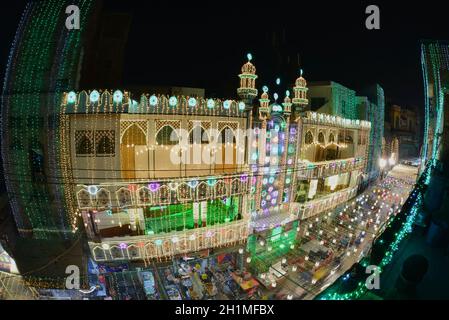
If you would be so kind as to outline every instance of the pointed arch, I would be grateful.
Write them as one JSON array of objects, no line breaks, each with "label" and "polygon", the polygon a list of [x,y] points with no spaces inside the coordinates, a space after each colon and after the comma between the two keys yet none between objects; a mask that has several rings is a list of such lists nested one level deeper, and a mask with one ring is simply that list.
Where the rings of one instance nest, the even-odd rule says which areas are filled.
[{"label": "pointed arch", "polygon": [[104,188],[100,188],[102,189],[99,189],[96,195],[96,201],[98,206],[103,207],[107,207],[111,206],[111,202],[110,191]]},{"label": "pointed arch", "polygon": [[167,124],[168,125],[165,125],[159,129],[156,135],[156,144],[161,146],[174,145],[178,144],[179,142],[179,136],[175,129],[171,125]]},{"label": "pointed arch", "polygon": [[196,125],[190,130],[189,135],[189,144],[208,144],[210,140],[210,138],[207,132],[203,126],[201,125]]},{"label": "pointed arch", "polygon": [[225,182],[223,180],[219,180],[215,185],[214,187],[215,193],[215,197],[222,197],[227,195],[227,190]]},{"label": "pointed arch", "polygon": [[123,187],[116,191],[116,195],[119,205],[119,206],[124,207],[129,206],[132,204],[132,200],[131,191],[128,189],[124,187]]},{"label": "pointed arch", "polygon": [[192,200],[192,190],[190,186],[186,183],[181,183],[178,187],[177,193],[178,195],[178,200],[181,201]]},{"label": "pointed arch", "polygon": [[[135,123],[127,127],[122,136],[120,150],[122,174],[122,177],[126,179],[132,179],[136,178],[136,168],[139,168],[139,175],[145,174],[145,170],[148,166],[148,161],[145,161],[147,156],[144,152],[145,148],[147,144],[147,137],[143,129],[137,124]],[[145,165],[142,168],[142,162]]]},{"label": "pointed arch", "polygon": [[146,145],[147,138],[147,134],[141,126],[136,123],[134,123],[130,125],[122,132],[121,139],[121,144],[128,145]]},{"label": "pointed arch", "polygon": [[142,187],[137,190],[138,195],[138,200],[139,204],[148,204],[152,202],[152,195],[150,191],[147,187]]},{"label": "pointed arch", "polygon": [[305,144],[308,145],[312,144],[314,140],[312,132],[310,130],[306,132],[305,137]]},{"label": "pointed arch", "polygon": [[225,125],[219,132],[219,138],[217,142],[223,144],[231,143],[234,144],[236,143],[236,136],[235,132],[229,125]]},{"label": "pointed arch", "polygon": [[322,145],[326,144],[325,143],[325,137],[323,132],[321,130],[318,135],[318,143]]},{"label": "pointed arch", "polygon": [[97,261],[101,261],[106,260],[106,255],[105,251],[102,247],[98,246],[95,246],[92,251],[93,251],[94,260]]},{"label": "pointed arch", "polygon": [[171,193],[170,189],[167,185],[163,185],[158,189],[157,193],[159,198],[159,203],[162,204],[169,204],[171,200]]},{"label": "pointed arch", "polygon": [[198,184],[197,189],[197,200],[204,200],[208,198],[209,194],[209,188],[206,182],[202,181],[202,182]]},{"label": "pointed arch", "polygon": [[78,204],[80,208],[87,208],[91,206],[91,199],[90,195],[88,191],[84,189],[80,189],[82,190],[78,191],[77,196]]}]

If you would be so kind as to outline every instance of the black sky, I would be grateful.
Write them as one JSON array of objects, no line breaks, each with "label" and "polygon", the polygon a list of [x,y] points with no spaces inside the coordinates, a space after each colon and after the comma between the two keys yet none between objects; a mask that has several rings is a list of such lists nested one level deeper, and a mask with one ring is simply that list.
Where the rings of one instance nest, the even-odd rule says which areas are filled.
[{"label": "black sky", "polygon": [[[209,94],[219,96],[234,96],[238,82],[237,77],[247,52],[251,52],[260,77],[257,85],[272,84],[277,76],[292,74],[291,70],[277,70],[275,66],[276,57],[266,36],[276,30],[280,34],[285,30],[287,44],[281,49],[285,52],[299,53],[306,80],[334,80],[356,90],[373,83],[379,83],[384,87],[386,95],[395,103],[422,106],[423,94],[419,45],[420,39],[449,39],[449,26],[443,1],[428,1],[416,3],[409,1],[290,1],[250,2],[236,1],[180,2],[126,1],[106,0],[106,6],[109,10],[132,12],[133,21],[127,45],[124,80],[125,84],[162,85],[178,85],[204,87]],[[5,66],[11,42],[22,11],[23,1],[2,2],[3,9],[0,14],[0,59]],[[381,11],[381,31],[368,31],[365,27],[365,9],[368,4],[378,4]],[[283,81],[292,82],[291,76]]]}]

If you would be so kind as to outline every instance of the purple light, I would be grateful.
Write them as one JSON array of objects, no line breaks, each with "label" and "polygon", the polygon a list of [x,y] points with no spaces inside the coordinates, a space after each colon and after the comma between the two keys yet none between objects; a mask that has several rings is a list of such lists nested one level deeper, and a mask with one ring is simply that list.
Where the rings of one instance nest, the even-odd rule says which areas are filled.
[{"label": "purple light", "polygon": [[248,175],[243,175],[240,177],[240,181],[245,182],[247,181],[248,177]]},{"label": "purple light", "polygon": [[206,237],[209,238],[213,236],[213,232],[211,231],[207,231],[206,233]]},{"label": "purple light", "polygon": [[288,159],[288,163],[290,166],[293,162],[293,160],[292,159]]},{"label": "purple light", "polygon": [[159,189],[160,185],[159,183],[150,183],[149,185],[149,189],[151,192],[155,192]]},{"label": "purple light", "polygon": [[276,199],[272,199],[274,200],[271,200],[271,204],[274,205],[276,204]]},{"label": "purple light", "polygon": [[120,243],[119,246],[120,249],[127,249],[127,247],[128,247],[126,243]]}]

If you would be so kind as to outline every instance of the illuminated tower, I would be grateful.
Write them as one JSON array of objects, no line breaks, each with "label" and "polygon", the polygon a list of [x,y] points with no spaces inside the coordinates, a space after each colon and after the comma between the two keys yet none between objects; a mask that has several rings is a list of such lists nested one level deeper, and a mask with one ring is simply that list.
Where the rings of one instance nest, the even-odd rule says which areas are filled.
[{"label": "illuminated tower", "polygon": [[240,99],[245,102],[247,109],[252,110],[252,104],[253,100],[257,97],[258,91],[255,87],[255,80],[257,79],[256,70],[255,66],[251,62],[252,56],[249,52],[247,56],[248,62],[243,65],[241,70],[242,74],[239,74],[240,82],[240,86],[237,90],[237,93]]},{"label": "illuminated tower", "polygon": [[296,130],[295,128],[293,135],[290,131],[290,120],[291,110],[292,104],[290,96],[290,92],[288,89],[285,94],[284,102],[282,103],[285,122],[284,123],[282,146],[282,155],[280,161],[280,167],[284,170],[281,170],[281,177],[279,181],[279,187],[278,204],[285,205],[289,201],[290,197],[290,188],[293,175],[293,169],[294,165],[293,162],[295,157],[292,156],[291,148],[289,148],[290,137],[292,136],[293,140],[292,143],[296,143]]},{"label": "illuminated tower", "polygon": [[305,108],[308,104],[307,93],[308,89],[306,80],[302,77],[303,72],[301,68],[300,75],[300,77],[296,79],[294,90],[294,97],[292,100],[293,104],[295,107],[295,111],[300,114],[304,112]]},{"label": "illuminated tower", "polygon": [[268,93],[268,86],[263,86],[263,92],[259,101],[260,102],[258,118],[259,122],[256,124],[257,128],[256,132],[258,132],[255,136],[254,142],[256,145],[256,150],[261,151],[254,154],[258,156],[256,156],[251,160],[255,161],[253,163],[257,165],[253,171],[253,174],[257,177],[255,183],[255,191],[254,196],[255,202],[255,206],[254,208],[256,212],[260,212],[261,206],[261,200],[262,184],[265,161],[266,136],[267,122],[270,112],[270,107],[269,105],[270,101]]},{"label": "illuminated tower", "polygon": [[283,107],[283,111],[287,118],[288,117],[289,117],[291,113],[292,102],[290,96],[290,92],[288,89],[286,92],[286,95],[284,99],[284,102],[282,103]]},{"label": "illuminated tower", "polygon": [[[257,79],[256,70],[255,66],[251,62],[252,58],[252,54],[248,52],[247,56],[248,62],[243,65],[241,69],[242,74],[239,74],[240,82],[240,86],[237,90],[237,93],[240,99],[244,102],[245,106],[245,110],[247,115],[246,124],[247,128],[252,127],[252,118],[253,100],[257,97],[258,91],[255,87],[255,80]],[[248,145],[249,145],[248,137],[245,137],[245,150],[248,150],[245,154],[245,163],[248,163],[249,157],[250,158]]]},{"label": "illuminated tower", "polygon": [[260,104],[259,111],[259,116],[260,120],[264,121],[269,117],[270,113],[270,104],[269,106],[270,100],[268,94],[268,87],[266,86],[263,87],[263,92],[260,99],[259,100]]}]

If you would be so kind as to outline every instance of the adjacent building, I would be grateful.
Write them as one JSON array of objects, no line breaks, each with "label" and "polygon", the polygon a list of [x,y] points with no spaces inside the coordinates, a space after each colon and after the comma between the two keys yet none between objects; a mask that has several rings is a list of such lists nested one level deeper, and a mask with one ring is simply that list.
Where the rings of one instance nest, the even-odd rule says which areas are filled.
[{"label": "adjacent building", "polygon": [[415,111],[396,105],[391,105],[386,116],[389,121],[390,129],[389,134],[390,136],[386,143],[390,145],[391,152],[394,152],[395,144],[398,144],[398,148],[397,153],[398,159],[405,159],[418,157],[419,151],[419,139],[418,135],[419,129],[419,125],[418,118]]},{"label": "adjacent building", "polygon": [[309,106],[311,111],[338,116],[349,119],[357,119],[357,107],[356,92],[334,81],[324,81],[322,82],[311,82],[309,85]]},{"label": "adjacent building", "polygon": [[448,49],[449,45],[447,41],[424,41],[421,46],[421,58],[425,90],[425,113],[424,136],[423,145],[421,151],[421,155],[423,166],[428,161],[442,160],[447,157],[447,150],[449,150],[447,132],[443,133],[443,128],[449,122],[448,115],[444,110],[448,102],[447,93],[449,89],[449,60]]}]

